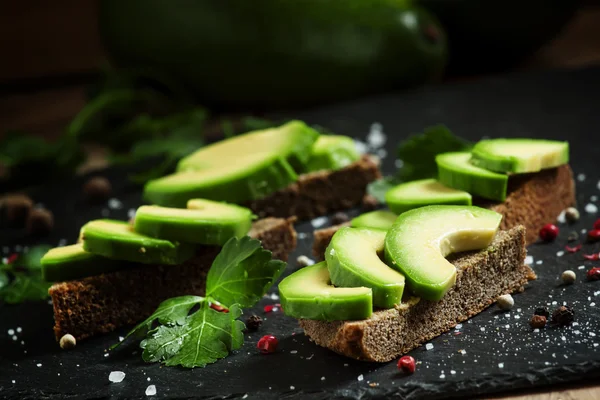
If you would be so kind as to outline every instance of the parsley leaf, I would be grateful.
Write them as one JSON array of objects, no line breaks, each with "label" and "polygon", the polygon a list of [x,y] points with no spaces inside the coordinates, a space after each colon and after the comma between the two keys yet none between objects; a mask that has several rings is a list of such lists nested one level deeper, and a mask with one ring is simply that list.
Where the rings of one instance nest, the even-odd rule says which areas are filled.
[{"label": "parsley leaf", "polygon": [[386,192],[396,185],[400,183],[398,179],[392,176],[388,176],[377,180],[372,182],[367,185],[367,194],[371,195],[377,199],[379,203],[385,204],[385,196]]},{"label": "parsley leaf", "polygon": [[398,173],[398,177],[402,182],[437,177],[437,165],[435,161],[435,156],[442,153],[457,151],[467,151],[471,149],[473,144],[455,136],[445,125],[438,125],[426,128],[423,133],[413,135],[398,145],[398,157],[405,163]]},{"label": "parsley leaf", "polygon": [[9,304],[17,304],[25,301],[42,300],[48,297],[48,290],[51,284],[42,279],[40,259],[51,247],[46,245],[41,245],[30,248],[29,252],[22,255],[14,262],[9,264],[4,264],[0,266],[0,299]]},{"label": "parsley leaf", "polygon": [[215,299],[221,303],[229,306],[236,303],[243,307],[250,307],[256,304],[285,268],[285,262],[278,260],[271,260],[271,252],[262,248],[259,240],[246,236],[240,239],[233,237],[225,244],[221,252],[217,255],[207,276],[207,282],[206,295]]},{"label": "parsley leaf", "polygon": [[236,319],[242,314],[239,306],[235,304],[230,307],[227,313],[216,311],[210,307],[208,300],[204,299],[199,305],[199,310],[186,317],[182,324],[162,325],[149,333],[149,337],[140,343],[144,351],[142,357],[147,362],[162,362],[168,366],[180,365],[187,368],[202,367],[227,356],[231,350],[239,349],[243,342],[243,334],[244,324]]}]

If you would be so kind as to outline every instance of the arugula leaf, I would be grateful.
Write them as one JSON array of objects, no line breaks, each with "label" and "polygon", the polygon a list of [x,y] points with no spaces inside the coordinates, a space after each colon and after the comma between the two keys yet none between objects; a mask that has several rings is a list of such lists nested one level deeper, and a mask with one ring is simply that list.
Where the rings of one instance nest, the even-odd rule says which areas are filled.
[{"label": "arugula leaf", "polygon": [[149,337],[141,342],[140,346],[144,349],[142,357],[147,362],[161,362],[168,366],[180,365],[187,368],[202,367],[227,356],[231,350],[239,349],[243,342],[243,334],[244,324],[236,319],[241,316],[241,309],[236,303],[231,306],[228,313],[214,311],[206,299],[200,303],[199,310],[187,316],[183,324],[162,325],[149,333]]},{"label": "arugula leaf", "polygon": [[262,248],[259,240],[246,236],[239,239],[234,237],[227,241],[215,259],[207,275],[206,292],[207,297],[212,297],[228,307],[237,302],[241,307],[250,307],[256,304],[285,268],[286,263],[279,260],[272,260],[272,253]]},{"label": "arugula leaf", "polygon": [[48,297],[48,289],[52,284],[43,280],[41,272],[41,265],[40,261],[42,257],[51,247],[47,245],[41,245],[31,248],[29,252],[22,255],[14,262],[10,264],[4,264],[0,266],[0,299],[7,303],[12,304],[21,303],[25,301],[42,300]]},{"label": "arugula leaf", "polygon": [[423,133],[410,136],[409,138],[399,144],[398,149],[398,157],[405,163],[398,173],[398,178],[402,181],[409,181],[437,177],[437,166],[435,160],[435,156],[441,153],[456,151],[467,151],[471,149],[473,144],[456,136],[444,125],[436,125],[425,129]]}]

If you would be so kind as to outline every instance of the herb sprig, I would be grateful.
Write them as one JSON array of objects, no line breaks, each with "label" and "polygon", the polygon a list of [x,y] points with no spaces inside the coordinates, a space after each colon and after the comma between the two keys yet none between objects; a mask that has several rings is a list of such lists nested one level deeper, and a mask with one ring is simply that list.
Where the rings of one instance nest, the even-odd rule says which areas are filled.
[{"label": "herb sprig", "polygon": [[42,300],[48,297],[48,290],[51,285],[42,278],[40,259],[51,247],[47,245],[40,245],[32,248],[26,253],[19,256],[13,261],[0,264],[0,299],[5,302],[11,304],[17,304],[25,301]]},{"label": "herb sprig", "polygon": [[[172,298],[162,302],[152,315],[132,329],[125,338],[145,336],[139,345],[143,350],[142,356],[145,362],[160,362],[167,366],[202,367],[225,357],[232,351],[240,348],[243,343],[244,323],[238,320],[242,313],[242,308],[254,306],[278,277],[286,266],[283,261],[271,259],[271,252],[262,248],[259,240],[246,236],[240,239],[233,237],[223,247],[213,262],[207,276],[206,296],[184,296]],[[218,311],[212,307],[213,302],[227,306],[226,312]],[[117,347],[125,340],[112,346],[111,350]]]}]

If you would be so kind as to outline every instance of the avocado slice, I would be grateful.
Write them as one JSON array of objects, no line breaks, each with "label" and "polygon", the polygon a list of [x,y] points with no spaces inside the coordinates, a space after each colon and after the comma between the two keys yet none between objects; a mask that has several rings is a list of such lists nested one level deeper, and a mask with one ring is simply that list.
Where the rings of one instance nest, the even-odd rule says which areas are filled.
[{"label": "avocado slice", "polygon": [[350,225],[356,228],[360,228],[381,229],[386,231],[392,226],[398,216],[394,213],[389,211],[383,210],[376,210],[361,215],[352,219]]},{"label": "avocado slice", "polygon": [[439,301],[454,284],[456,277],[456,267],[444,258],[452,253],[483,249],[491,243],[498,229],[503,215],[490,210],[473,206],[433,205],[410,210],[400,215],[392,227],[387,233],[385,240],[385,258],[388,264],[402,272],[407,279],[407,288],[416,295],[427,300]]},{"label": "avocado slice", "polygon": [[308,172],[323,170],[337,170],[343,168],[352,163],[360,159],[360,154],[357,149],[353,139],[349,137],[340,135],[321,135],[314,144],[312,148],[312,153],[304,169]]},{"label": "avocado slice", "polygon": [[400,214],[408,210],[428,205],[444,204],[453,205],[472,205],[472,196],[467,192],[451,188],[442,184],[435,179],[423,179],[400,184],[387,191],[385,195],[385,200],[390,210],[397,214]]},{"label": "avocado slice", "polygon": [[298,270],[282,280],[279,285],[280,300],[285,314],[294,318],[331,321],[342,320],[357,320],[369,318],[372,313],[372,289],[364,287],[344,288],[333,287],[330,283],[328,268],[325,262],[321,262],[314,265],[305,267]]},{"label": "avocado slice", "polygon": [[284,159],[278,156],[252,152],[242,153],[248,149],[238,149],[238,156],[236,160],[228,160],[227,165],[215,166],[202,170],[191,170],[170,175],[148,182],[144,189],[144,199],[157,205],[172,207],[184,208],[189,200],[195,198],[202,198],[233,203],[240,203],[264,197],[279,189],[289,185],[297,180],[297,176],[291,165]]},{"label": "avocado slice", "polygon": [[479,167],[498,172],[515,173],[528,173],[537,172],[543,169],[558,167],[569,162],[569,146],[568,142],[548,140],[530,139],[507,139],[501,138],[497,139],[483,140],[477,143],[472,150],[472,157],[471,162]]},{"label": "avocado slice", "polygon": [[442,184],[452,188],[469,192],[470,194],[497,201],[504,201],[506,197],[508,181],[508,176],[505,174],[500,174],[474,165],[470,162],[471,156],[471,152],[452,152],[441,154],[435,157],[438,168],[438,179]]},{"label": "avocado slice", "polygon": [[84,225],[81,230],[81,236],[83,240],[83,249],[91,253],[113,259],[144,263],[151,263],[177,265],[189,259],[196,253],[194,245],[153,238],[136,232],[128,222],[104,219],[91,221]]},{"label": "avocado slice", "polygon": [[220,141],[202,148],[180,160],[177,166],[177,171],[202,170],[209,168],[218,168],[238,161],[241,155],[247,152],[260,153],[264,159],[271,159],[274,154],[288,161],[299,172],[311,157],[311,149],[319,137],[319,132],[308,126],[303,121],[293,120],[278,127],[253,131]]},{"label": "avocado slice", "polygon": [[110,259],[84,251],[82,243],[72,245],[57,247],[49,250],[40,260],[42,269],[42,273],[43,279],[49,282],[59,282],[82,278],[116,271],[125,268],[128,263],[126,261]]},{"label": "avocado slice", "polygon": [[172,208],[151,205],[139,207],[136,213],[134,228],[135,232],[155,238],[165,239],[171,241],[176,241],[209,245],[222,245],[232,237],[243,237],[250,229],[253,217],[252,211],[244,207],[201,199],[195,199],[188,202],[188,209]]},{"label": "avocado slice", "polygon": [[405,282],[405,278],[402,274],[386,265],[379,257],[383,254],[386,231],[361,228],[344,227],[335,233],[325,253],[325,257],[331,280],[334,285],[340,287],[368,287],[372,289],[373,297],[373,303],[376,307],[391,308],[401,303]]}]

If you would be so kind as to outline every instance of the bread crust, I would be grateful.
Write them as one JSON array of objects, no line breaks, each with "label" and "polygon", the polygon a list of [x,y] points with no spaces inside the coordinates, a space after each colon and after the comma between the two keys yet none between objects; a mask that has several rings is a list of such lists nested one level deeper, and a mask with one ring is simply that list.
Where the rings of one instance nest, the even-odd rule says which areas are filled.
[{"label": "bread crust", "polygon": [[[108,333],[120,327],[136,323],[150,315],[161,302],[171,297],[186,295],[204,295],[207,272],[221,248],[213,246],[205,246],[198,250],[197,255],[189,261],[176,266],[154,265],[135,266],[129,269],[71,281],[54,284],[49,290],[53,305],[55,322],[54,331],[57,341],[65,334],[71,333],[78,341],[97,334]],[[293,225],[295,219],[267,218],[254,222],[249,235],[260,240],[265,248],[272,251],[274,258],[286,261],[290,252],[296,248],[297,237]]]},{"label": "bread crust", "polygon": [[461,322],[479,313],[494,302],[498,296],[522,290],[528,281],[535,278],[533,271],[524,264],[526,229],[521,225],[506,231],[499,231],[490,247],[486,250],[459,255],[451,260],[457,268],[457,278],[456,283],[439,302],[428,301],[411,296],[404,299],[396,308],[377,311],[368,319],[357,321],[337,321],[333,322],[309,320],[300,320],[300,324],[309,338],[317,344],[349,357],[366,361],[385,362],[394,359],[433,338],[451,329]]}]

